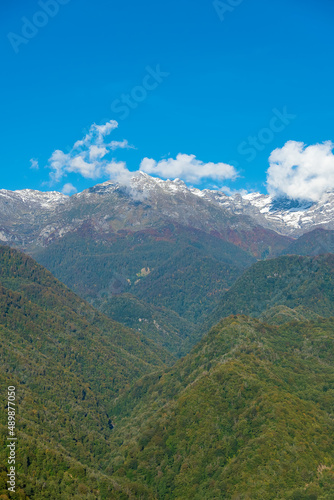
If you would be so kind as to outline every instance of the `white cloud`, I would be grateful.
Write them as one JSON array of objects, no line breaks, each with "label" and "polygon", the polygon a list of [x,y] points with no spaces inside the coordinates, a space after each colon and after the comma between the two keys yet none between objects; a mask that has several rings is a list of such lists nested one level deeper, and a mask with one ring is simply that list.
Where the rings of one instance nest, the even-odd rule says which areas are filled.
[{"label": "white cloud", "polygon": [[141,163],[140,170],[149,174],[154,174],[164,178],[180,178],[187,182],[198,184],[205,179],[210,179],[222,181],[228,179],[235,179],[237,176],[237,172],[233,166],[223,163],[205,163],[197,159],[195,155],[180,154],[177,155],[176,159],[171,158],[162,160],[158,162],[149,158],[144,158]]},{"label": "white cloud", "polygon": [[[103,125],[93,124],[83,138],[75,142],[74,146],[66,153],[60,150],[54,151],[48,161],[48,167],[50,171],[50,178],[52,183],[60,182],[63,178],[72,173],[78,174],[85,178],[94,180],[107,178],[124,185],[130,189],[131,178],[138,172],[129,171],[125,162],[113,158],[114,151],[133,148],[127,140],[117,141],[108,141],[108,135],[119,126],[116,121],[112,120]],[[140,165],[140,171],[157,175],[163,178],[180,178],[186,182],[198,184],[205,179],[220,181],[237,178],[237,172],[233,166],[223,163],[205,163],[197,159],[195,155],[178,154],[176,159],[171,158],[158,161],[144,157]]]},{"label": "white cloud", "polygon": [[79,155],[69,160],[67,167],[67,172],[72,173],[78,173],[87,179],[95,179],[99,178],[102,174],[102,166],[98,161],[91,162],[86,162],[83,155]]},{"label": "white cloud", "polygon": [[77,190],[74,185],[70,183],[66,183],[63,187],[62,189],[62,193],[66,195],[70,195],[74,193],[77,193]]},{"label": "white cloud", "polygon": [[34,170],[39,170],[39,165],[38,160],[31,158],[33,159],[30,159],[31,166],[29,167]]},{"label": "white cloud", "polygon": [[109,135],[111,132],[113,130],[117,128],[118,128],[118,122],[114,120],[112,120],[103,125],[99,125],[93,124],[91,128],[91,130],[96,130],[98,134],[101,139],[105,136]]},{"label": "white cloud", "polygon": [[127,185],[134,174],[135,173],[128,170],[125,162],[118,162],[114,160],[110,162],[105,166],[105,171],[109,176],[111,180],[114,180],[122,184],[123,184]]},{"label": "white cloud", "polygon": [[119,149],[134,149],[134,147],[130,145],[129,144],[127,140],[122,140],[124,141],[112,141],[109,145],[109,146],[112,150]]},{"label": "white cloud", "polygon": [[333,152],[334,144],[330,141],[319,144],[308,146],[301,142],[289,141],[281,148],[275,149],[271,154],[269,160],[270,166],[267,172],[267,188],[269,193],[275,196],[286,196],[293,199],[305,199],[314,201],[318,201],[325,192],[334,189],[334,157]]},{"label": "white cloud", "polygon": [[242,196],[249,194],[249,191],[248,191],[244,189],[233,189],[227,186],[217,187],[219,186],[214,186],[213,189],[216,189],[220,191],[229,196],[234,196],[238,194]]},{"label": "white cloud", "polygon": [[107,148],[94,145],[91,145],[89,148],[89,159],[92,160],[103,158],[108,152]]},{"label": "white cloud", "polygon": [[65,153],[61,150],[57,150],[53,152],[48,162],[48,166],[51,170],[50,177],[53,182],[60,182],[62,178],[66,176],[70,173],[77,173],[87,179],[96,179],[108,176],[117,180],[118,175],[124,179],[129,176],[129,172],[126,167],[125,163],[106,158],[108,154],[117,149],[127,149],[131,147],[126,140],[107,143],[106,139],[114,129],[118,128],[118,124],[114,119],[103,125],[99,125],[93,124],[83,139],[76,141],[69,153]]},{"label": "white cloud", "polygon": [[73,149],[78,149],[84,146],[88,146],[92,144],[100,145],[104,145],[104,138],[109,135],[114,129],[118,128],[118,124],[116,120],[112,120],[103,125],[92,124],[87,134],[82,140],[78,140],[74,145]]},{"label": "white cloud", "polygon": [[67,164],[69,163],[71,158],[69,154],[65,154],[62,150],[55,150],[52,154],[49,160],[49,167],[52,171],[50,175],[52,180],[56,182],[59,182],[65,173]]}]

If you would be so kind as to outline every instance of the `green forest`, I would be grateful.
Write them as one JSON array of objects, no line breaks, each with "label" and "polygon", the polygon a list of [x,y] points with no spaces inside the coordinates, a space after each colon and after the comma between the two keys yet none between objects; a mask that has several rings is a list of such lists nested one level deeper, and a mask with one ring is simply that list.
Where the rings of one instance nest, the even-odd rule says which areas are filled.
[{"label": "green forest", "polygon": [[[7,438],[5,392],[1,409],[1,440],[0,499],[166,499],[320,500],[334,499],[334,382],[333,255],[313,257],[286,256],[255,263],[227,290],[222,291],[217,309],[203,316],[202,329],[194,329],[193,322],[157,301],[146,302],[127,292],[113,298],[100,296],[95,298],[100,311],[70,290],[33,259],[18,251],[0,247],[0,288],[1,388],[15,385],[17,393],[17,491],[11,494],[7,489]],[[149,291],[147,271],[138,276]],[[195,293],[190,309],[195,311],[197,297]]]}]

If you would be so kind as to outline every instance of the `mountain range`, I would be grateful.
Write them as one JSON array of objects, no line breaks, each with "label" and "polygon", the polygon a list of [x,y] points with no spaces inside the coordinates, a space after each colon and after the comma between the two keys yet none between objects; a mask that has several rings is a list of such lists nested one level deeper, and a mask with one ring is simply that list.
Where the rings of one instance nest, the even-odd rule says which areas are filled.
[{"label": "mountain range", "polygon": [[330,193],[318,204],[277,199],[257,193],[228,196],[219,191],[194,189],[179,180],[165,181],[139,172],[127,187],[109,181],[69,197],[57,192],[19,191],[0,190],[0,242],[21,249],[29,254],[81,297],[114,319],[145,333],[148,338],[169,349],[172,354],[183,355],[200,339],[198,328],[218,305],[222,294],[226,293],[247,268],[258,260],[276,257],[285,254],[315,255],[333,251],[334,241],[330,215],[334,205],[334,199]]},{"label": "mountain range", "polygon": [[[334,485],[333,368],[334,344],[334,233],[331,218],[332,195],[328,193],[318,204],[272,198],[258,193],[228,196],[220,192],[190,188],[180,180],[164,181],[140,173],[127,187],[107,182],[70,197],[54,192],[0,190],[0,346],[2,386],[16,385],[18,401],[18,433],[21,457],[18,466],[18,493],[13,497],[6,489],[6,466],[0,468],[0,499],[160,499],[327,500],[333,498]],[[2,440],[1,463],[6,463],[6,428],[0,423]]]},{"label": "mountain range", "polygon": [[[192,227],[209,232],[216,231],[224,234],[224,230],[248,231],[258,226],[272,230],[282,235],[296,237],[319,226],[328,229],[334,229],[333,215],[334,209],[334,193],[330,192],[324,194],[318,202],[277,198],[259,193],[233,194],[229,196],[218,190],[201,190],[189,187],[179,179],[165,181],[140,172],[133,176],[129,185],[125,186],[109,181],[71,196],[64,195],[58,192],[43,192],[26,189],[19,191],[0,190],[0,241],[17,243],[28,248],[30,244],[44,245],[80,228],[87,221],[92,221],[92,229],[105,233],[123,230],[140,230],[155,226],[162,221],[177,223],[183,226]],[[31,232],[22,230],[26,227]]]}]

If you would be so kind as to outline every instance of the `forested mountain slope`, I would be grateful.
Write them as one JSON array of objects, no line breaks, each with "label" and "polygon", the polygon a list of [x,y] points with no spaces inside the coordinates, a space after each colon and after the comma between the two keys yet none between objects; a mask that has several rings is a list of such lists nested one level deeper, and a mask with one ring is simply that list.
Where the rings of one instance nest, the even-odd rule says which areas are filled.
[{"label": "forested mountain slope", "polygon": [[[116,483],[102,473],[110,452],[109,440],[113,429],[111,410],[114,399],[143,374],[162,368],[173,361],[172,356],[139,333],[124,327],[95,310],[58,281],[48,272],[26,255],[6,247],[0,247],[0,332],[1,388],[15,385],[17,394],[17,430],[19,443],[18,476],[18,488],[23,491],[19,498],[97,498],[97,491],[105,491],[103,498],[108,498]],[[4,444],[7,436],[3,418],[1,422],[1,436]],[[7,448],[3,447],[1,453],[1,463],[6,464]],[[6,472],[3,468],[1,488],[5,489]]]},{"label": "forested mountain slope", "polygon": [[268,500],[299,499],[332,499],[334,488],[334,369],[333,365],[334,331],[334,320],[321,319],[315,322],[294,322],[277,327],[265,325],[257,320],[239,316],[233,316],[222,321],[184,358],[163,374],[148,376],[138,381],[134,389],[117,401],[114,410],[113,453],[110,460],[114,478],[120,477],[147,485],[158,499],[237,499]]},{"label": "forested mountain slope", "polygon": [[120,294],[116,294],[108,299],[100,298],[93,301],[94,306],[103,313],[129,327],[142,332],[145,336],[166,349],[173,354],[179,357],[188,353],[199,338],[196,337],[194,325],[173,311],[161,306],[156,306],[147,303],[131,294],[125,293]]},{"label": "forested mountain slope", "polygon": [[282,254],[286,254],[305,255],[314,256],[322,254],[330,253],[334,253],[334,230],[327,230],[323,228],[317,228],[312,231],[306,233],[301,236],[296,240],[291,243],[288,247],[283,250]]},{"label": "forested mountain slope", "polygon": [[214,325],[222,318],[234,314],[243,314],[258,317],[269,308],[276,306],[283,305],[292,309],[304,307],[310,311],[324,317],[334,316],[334,254],[327,254],[314,257],[298,256],[285,256],[258,262],[246,271],[236,282],[227,293],[222,296],[220,303],[208,320],[208,324]]},{"label": "forested mountain slope", "polygon": [[[247,272],[263,290],[266,306],[251,310],[270,320],[277,314],[284,324],[275,327],[245,316],[230,316],[214,327],[189,354],[168,368],[174,357],[144,336],[109,319],[74,294],[28,256],[5,247],[0,247],[0,295],[1,385],[16,385],[18,412],[17,425],[21,457],[18,467],[19,499],[53,499],[64,498],[103,499],[186,499],[236,498],[262,500],[331,499],[334,486],[334,425],[333,421],[334,381],[333,356],[334,320],[319,317],[319,313],[330,315],[333,299],[332,274],[334,256],[327,255],[315,258],[288,256],[256,264]],[[288,307],[271,304],[272,291],[284,297],[287,286],[292,293]],[[6,462],[6,428],[1,423],[2,463]],[[6,495],[6,470],[2,467],[0,476],[1,494]],[[241,289],[253,284],[244,274]],[[285,286],[272,288],[272,276]],[[240,291],[240,303],[247,303]]]},{"label": "forested mountain slope", "polygon": [[120,293],[130,293],[138,298],[154,305],[169,308],[191,322],[196,322],[204,314],[212,310],[223,290],[227,289],[256,259],[250,254],[230,243],[201,231],[173,225],[169,225],[152,230],[139,231],[110,235],[107,239],[93,233],[87,228],[65,236],[59,241],[33,253],[37,260],[77,293],[90,301],[101,298],[108,299]]}]

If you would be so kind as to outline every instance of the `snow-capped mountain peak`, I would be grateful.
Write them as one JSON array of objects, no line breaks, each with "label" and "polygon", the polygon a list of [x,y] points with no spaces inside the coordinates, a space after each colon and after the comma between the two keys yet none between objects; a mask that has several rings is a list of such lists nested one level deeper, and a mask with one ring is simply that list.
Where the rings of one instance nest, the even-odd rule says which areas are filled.
[{"label": "snow-capped mountain peak", "polygon": [[56,191],[44,192],[35,190],[27,189],[12,191],[1,189],[0,192],[0,199],[3,199],[20,201],[25,204],[29,205],[33,204],[37,204],[42,207],[50,209],[54,208],[55,203],[56,204],[62,203],[69,198],[68,196]]},{"label": "snow-capped mountain peak", "polygon": [[207,231],[225,231],[228,226],[237,229],[262,226],[262,228],[274,230],[282,235],[296,237],[319,226],[328,229],[334,229],[334,193],[325,193],[318,203],[274,198],[272,196],[255,192],[245,194],[240,192],[230,196],[218,190],[200,189],[187,186],[181,179],[165,180],[151,176],[143,172],[137,172],[125,185],[112,181],[105,182],[70,197],[56,191],[44,192],[27,189],[16,191],[0,190],[0,241],[40,241],[49,240],[76,230],[88,221],[99,231],[107,231],[153,227],[159,221],[168,221]]},{"label": "snow-capped mountain peak", "polygon": [[[310,230],[315,227],[322,226],[330,229],[334,229],[334,193],[325,193],[317,203],[307,200],[295,200],[284,198],[277,198],[259,193],[249,193],[242,196],[242,213],[250,215],[256,218],[261,224],[282,234],[299,235]],[[233,202],[231,209],[233,212]]]}]

